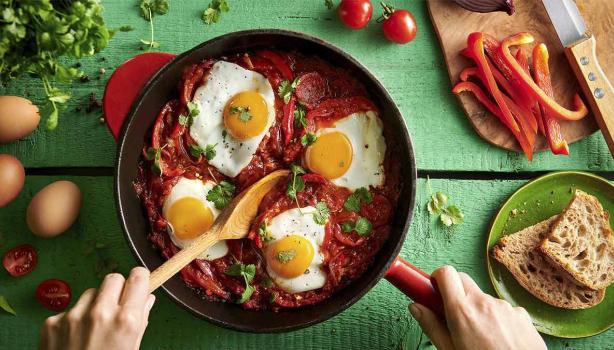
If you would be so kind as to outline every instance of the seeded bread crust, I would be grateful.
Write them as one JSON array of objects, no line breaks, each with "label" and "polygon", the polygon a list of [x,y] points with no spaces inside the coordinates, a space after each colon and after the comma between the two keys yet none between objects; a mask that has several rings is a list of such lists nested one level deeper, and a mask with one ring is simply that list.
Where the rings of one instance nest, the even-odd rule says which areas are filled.
[{"label": "seeded bread crust", "polygon": [[504,236],[491,251],[491,255],[508,269],[521,286],[533,295],[544,302],[557,307],[569,309],[585,309],[598,304],[604,299],[605,290],[596,291],[578,284],[563,270],[556,266],[551,264],[541,256],[537,249],[540,243],[548,235],[551,225],[556,221],[557,215],[551,218],[513,234]]},{"label": "seeded bread crust", "polygon": [[595,290],[605,289],[614,282],[614,235],[610,226],[608,213],[603,208],[597,198],[577,189],[572,200],[553,225],[550,234],[541,243],[539,250],[551,263],[560,267],[565,270],[580,284]]}]

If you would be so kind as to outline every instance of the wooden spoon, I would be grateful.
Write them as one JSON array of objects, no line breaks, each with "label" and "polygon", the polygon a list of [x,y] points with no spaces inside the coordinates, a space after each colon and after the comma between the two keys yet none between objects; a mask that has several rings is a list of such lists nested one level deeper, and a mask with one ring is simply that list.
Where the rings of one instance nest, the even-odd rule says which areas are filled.
[{"label": "wooden spoon", "polygon": [[195,259],[203,252],[216,243],[221,240],[236,239],[242,239],[248,234],[252,221],[256,216],[259,205],[264,196],[284,177],[289,175],[289,170],[278,170],[262,178],[240,194],[222,211],[209,230],[199,236],[187,247],[183,249],[168,260],[150,274],[149,289],[151,293]]}]

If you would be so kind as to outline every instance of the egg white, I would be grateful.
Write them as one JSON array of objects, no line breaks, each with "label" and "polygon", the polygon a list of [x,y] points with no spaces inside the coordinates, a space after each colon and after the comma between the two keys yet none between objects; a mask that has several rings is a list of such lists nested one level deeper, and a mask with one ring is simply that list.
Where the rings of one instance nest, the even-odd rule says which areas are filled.
[{"label": "egg white", "polygon": [[[247,70],[236,64],[223,61],[218,61],[212,66],[204,84],[197,89],[192,102],[198,105],[199,113],[194,119],[190,131],[190,135],[203,149],[208,145],[215,145],[216,156],[208,162],[215,167],[222,173],[230,177],[236,177],[243,168],[249,164],[260,143],[267,133],[275,120],[275,94],[272,87],[266,77],[254,71]],[[263,132],[247,140],[238,140],[232,137],[231,133],[227,131],[224,124],[223,111],[228,101],[235,95],[246,91],[256,91],[263,97],[266,102],[268,110],[267,124]]]},{"label": "egg white", "polygon": [[347,188],[351,190],[355,190],[361,187],[367,187],[372,186],[376,187],[384,185],[385,180],[384,167],[383,165],[386,149],[385,139],[383,135],[383,129],[382,122],[376,113],[372,111],[354,113],[349,115],[336,121],[333,127],[323,128],[316,131],[316,136],[318,137],[326,133],[335,132],[341,132],[347,137],[352,146],[352,161],[348,169],[343,175],[331,180],[335,185]]},{"label": "egg white", "polygon": [[[211,181],[204,182],[198,179],[189,179],[182,177],[173,187],[164,202],[162,211],[165,218],[167,214],[174,202],[186,197],[192,197],[197,199],[210,209],[213,215],[214,221],[221,211],[216,209],[214,204],[206,199],[208,193],[216,184]],[[206,260],[213,260],[225,256],[228,252],[228,247],[226,241],[220,241],[201,254],[198,258]],[[173,243],[180,248],[186,248],[193,240],[180,239],[176,236],[171,228],[169,235]]]},{"label": "egg white", "polygon": [[327,278],[326,274],[321,269],[324,259],[320,251],[320,247],[324,240],[325,234],[325,225],[317,224],[313,219],[313,213],[317,210],[313,207],[309,206],[300,209],[296,208],[288,210],[279,214],[273,218],[267,226],[268,235],[274,239],[266,244],[271,244],[278,240],[291,235],[299,235],[305,238],[312,244],[314,251],[314,256],[307,270],[303,275],[293,278],[285,278],[279,275],[273,270],[267,266],[267,271],[269,275],[278,286],[289,293],[297,293],[320,288],[324,286]]}]

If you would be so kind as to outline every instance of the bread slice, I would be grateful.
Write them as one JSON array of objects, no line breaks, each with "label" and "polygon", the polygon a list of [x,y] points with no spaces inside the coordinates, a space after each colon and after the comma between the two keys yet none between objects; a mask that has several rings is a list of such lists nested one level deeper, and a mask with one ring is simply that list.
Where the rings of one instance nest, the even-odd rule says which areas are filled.
[{"label": "bread slice", "polygon": [[604,210],[597,198],[577,189],[572,200],[553,225],[550,233],[547,238],[543,240],[539,248],[540,252],[554,264],[564,269],[579,283],[595,290],[604,289],[614,282],[614,237],[609,222],[609,216]]},{"label": "bread slice", "polygon": [[603,301],[605,290],[596,291],[577,284],[564,270],[552,265],[540,255],[536,249],[549,232],[552,224],[556,220],[557,216],[551,218],[513,234],[503,236],[491,252],[492,256],[509,270],[520,285],[536,297],[544,302],[557,307],[569,309],[582,309],[591,307]]}]

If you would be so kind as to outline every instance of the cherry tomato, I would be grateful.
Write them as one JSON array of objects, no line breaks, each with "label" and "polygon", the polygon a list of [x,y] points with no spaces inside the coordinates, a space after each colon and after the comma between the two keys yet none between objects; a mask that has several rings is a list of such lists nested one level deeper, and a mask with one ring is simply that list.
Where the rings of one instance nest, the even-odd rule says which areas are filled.
[{"label": "cherry tomato", "polygon": [[342,0],[339,5],[337,11],[340,20],[348,27],[352,29],[361,29],[366,26],[372,17],[373,7],[369,0]]},{"label": "cherry tomato", "polygon": [[14,277],[17,277],[25,275],[31,272],[37,266],[37,254],[33,246],[28,244],[24,244],[13,248],[6,253],[3,258],[3,265],[10,275]]},{"label": "cherry tomato", "polygon": [[71,299],[71,289],[67,282],[57,279],[50,279],[42,282],[36,289],[36,299],[46,308],[51,311],[60,312],[67,308]]},{"label": "cherry tomato", "polygon": [[396,10],[392,7],[382,2],[382,7],[384,8],[384,12],[383,16],[384,20],[382,27],[385,35],[390,41],[401,44],[405,44],[408,43],[414,39],[416,35],[417,28],[415,20],[412,14],[406,10]]}]

